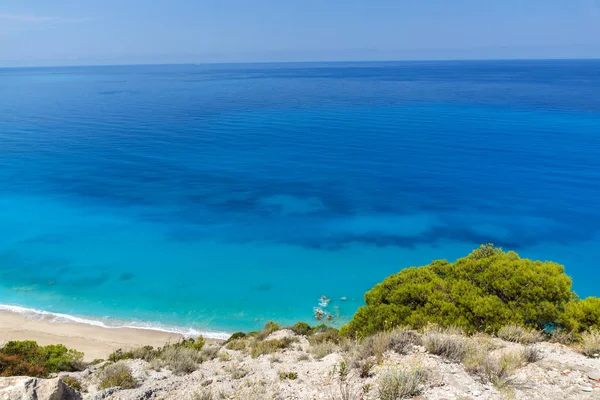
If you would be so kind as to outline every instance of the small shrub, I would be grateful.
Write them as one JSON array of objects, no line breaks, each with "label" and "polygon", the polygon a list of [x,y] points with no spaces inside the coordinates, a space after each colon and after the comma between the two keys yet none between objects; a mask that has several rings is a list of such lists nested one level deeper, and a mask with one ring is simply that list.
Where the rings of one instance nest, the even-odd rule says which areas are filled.
[{"label": "small shrub", "polygon": [[132,359],[134,358],[133,353],[132,351],[124,351],[120,348],[109,354],[108,359],[110,361],[114,363],[115,363],[121,360]]},{"label": "small shrub", "polygon": [[297,357],[297,361],[299,362],[304,361],[308,361],[310,360],[310,356],[304,352]]},{"label": "small shrub", "polygon": [[61,376],[60,379],[66,384],[72,388],[76,390],[81,392],[83,390],[81,382],[76,378],[72,376],[64,375],[66,376]]},{"label": "small shrub", "polygon": [[373,365],[371,361],[369,360],[364,360],[364,361],[358,364],[359,372],[359,376],[362,378],[367,378],[372,376],[372,371]]},{"label": "small shrub", "polygon": [[423,345],[429,353],[441,356],[452,361],[462,361],[464,358],[467,352],[468,343],[466,338],[459,335],[433,331],[428,331],[423,336]]},{"label": "small shrub", "polygon": [[326,343],[340,344],[342,339],[340,335],[338,330],[334,328],[327,328],[326,330],[318,333],[314,334],[308,338],[310,345],[316,345]]},{"label": "small shrub", "polygon": [[592,329],[591,331],[585,332],[581,335],[581,350],[583,354],[587,356],[596,358],[600,357],[600,330],[596,329]]},{"label": "small shrub", "polygon": [[418,368],[408,370],[390,369],[384,372],[379,379],[378,384],[378,392],[381,400],[398,400],[413,397],[419,394],[421,390],[420,388],[423,377],[422,369]]},{"label": "small shrub", "polygon": [[202,353],[192,348],[184,347],[168,347],[161,351],[160,355],[152,361],[152,365],[156,368],[166,367],[174,373],[179,375],[193,372],[197,369],[199,364],[204,361]]},{"label": "small shrub", "polygon": [[181,341],[165,346],[166,347],[180,347],[193,349],[199,351],[201,351],[204,347],[206,343],[205,340],[202,335],[201,335],[196,338],[197,339],[190,338],[186,339],[182,339]]},{"label": "small shrub", "polygon": [[483,381],[491,383],[498,387],[505,387],[506,378],[524,363],[524,356],[523,352],[515,351],[508,351],[496,356],[492,355],[487,348],[479,346],[475,346],[470,349],[463,363],[467,372],[479,376]]},{"label": "small shrub", "polygon": [[309,352],[313,355],[315,359],[319,360],[330,354],[331,354],[337,350],[338,348],[337,346],[331,343],[323,343],[310,347]]},{"label": "small shrub", "polygon": [[259,342],[253,343],[251,354],[252,358],[256,358],[261,355],[274,353],[279,350],[288,348],[294,340],[290,338],[285,338],[279,339],[270,340]]},{"label": "small shrub", "polygon": [[265,325],[263,329],[263,330],[271,332],[271,333],[276,331],[280,329],[281,328],[279,324],[278,324],[273,321],[268,321]]},{"label": "small shrub", "polygon": [[196,392],[192,397],[191,400],[214,400],[214,396],[213,396],[212,392],[208,391],[204,391],[200,393]]},{"label": "small shrub", "polygon": [[309,324],[304,322],[298,322],[292,327],[292,331],[297,334],[300,335],[306,336],[307,335],[311,332],[311,328]]},{"label": "small shrub", "polygon": [[119,387],[123,389],[129,389],[134,388],[137,384],[133,377],[130,369],[124,364],[120,363],[116,363],[105,367],[100,373],[98,389],[102,390],[114,387]]},{"label": "small shrub", "polygon": [[247,370],[240,368],[236,368],[231,371],[231,377],[234,379],[241,379],[248,375],[249,372]]},{"label": "small shrub", "polygon": [[209,346],[211,347],[204,348],[201,352],[201,362],[212,360],[218,357],[219,351],[220,351],[220,347],[216,346]]},{"label": "small shrub", "polygon": [[284,380],[295,380],[299,377],[298,376],[297,372],[280,372],[279,375],[279,379],[283,381]]},{"label": "small shrub", "polygon": [[272,333],[282,328],[276,323],[272,321],[268,321],[262,330],[257,332],[252,332],[247,335],[256,338],[256,340],[261,341],[265,339]]},{"label": "small shrub", "polygon": [[348,352],[351,367],[358,370],[359,376],[365,378],[372,375],[371,370],[373,366],[380,363],[383,359],[384,352],[389,345],[389,335],[386,333],[381,333],[370,337],[360,342],[356,342],[354,346],[351,346]]},{"label": "small shrub", "polygon": [[150,361],[157,356],[160,350],[155,349],[151,346],[141,346],[143,347],[134,348],[131,352],[133,360],[134,359],[140,359],[148,362]]},{"label": "small shrub", "polygon": [[243,339],[247,337],[247,334],[243,332],[237,332],[235,333],[234,333],[227,339],[226,344],[236,340]]},{"label": "small shrub", "polygon": [[351,372],[346,363],[342,361],[334,366],[333,370],[330,375],[334,380],[337,385],[336,385],[339,392],[339,396],[336,394],[332,394],[331,398],[337,400],[352,400],[356,399],[358,394],[355,389],[353,383],[354,377]]},{"label": "small shrub", "polygon": [[569,332],[563,329],[554,329],[548,335],[548,341],[552,343],[559,343],[565,345],[570,345],[574,344],[577,340],[573,332]]},{"label": "small shrub", "polygon": [[387,349],[395,352],[399,354],[407,354],[412,346],[420,343],[420,339],[417,333],[413,331],[406,329],[399,328],[393,331],[389,335],[388,344]]},{"label": "small shrub", "polygon": [[97,365],[104,362],[106,360],[102,359],[95,359],[88,364],[93,365]]},{"label": "small shrub", "polygon": [[231,360],[231,357],[229,353],[225,352],[220,352],[218,355],[219,360],[223,362],[226,362]]},{"label": "small shrub", "polygon": [[510,342],[519,343],[525,345],[537,343],[542,341],[544,337],[539,331],[533,329],[525,328],[521,326],[515,325],[507,325],[498,330],[498,337],[502,339]]},{"label": "small shrub", "polygon": [[226,348],[231,350],[240,351],[245,350],[248,344],[249,343],[245,340],[241,339],[236,339],[226,344]]},{"label": "small shrub", "polygon": [[523,356],[526,362],[529,363],[534,363],[541,360],[543,357],[542,353],[539,348],[538,348],[534,346],[527,346],[523,351]]}]

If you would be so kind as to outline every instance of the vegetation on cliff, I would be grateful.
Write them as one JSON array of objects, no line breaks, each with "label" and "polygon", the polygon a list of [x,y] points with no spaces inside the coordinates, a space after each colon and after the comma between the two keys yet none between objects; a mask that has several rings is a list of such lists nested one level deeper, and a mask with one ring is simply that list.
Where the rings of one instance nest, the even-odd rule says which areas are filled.
[{"label": "vegetation on cliff", "polygon": [[437,260],[426,266],[406,268],[379,283],[365,294],[366,305],[359,309],[350,323],[343,327],[342,334],[354,337],[364,337],[401,326],[422,329],[431,323],[444,327],[458,327],[469,333],[479,332],[496,333],[505,325],[517,325],[545,331],[564,330],[578,334],[591,328],[600,326],[600,299],[594,298],[579,300],[572,290],[570,277],[565,274],[564,267],[554,262],[525,259],[511,251],[506,252],[491,245],[483,245],[467,256],[452,263],[445,260]]}]

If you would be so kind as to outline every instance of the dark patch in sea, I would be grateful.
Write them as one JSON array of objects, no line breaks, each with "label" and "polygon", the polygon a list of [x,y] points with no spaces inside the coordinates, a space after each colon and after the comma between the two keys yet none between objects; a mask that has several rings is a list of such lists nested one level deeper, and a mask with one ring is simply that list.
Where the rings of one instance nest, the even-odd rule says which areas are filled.
[{"label": "dark patch in sea", "polygon": [[127,281],[132,280],[135,276],[134,274],[130,273],[123,273],[119,276],[119,280],[122,281]]},{"label": "dark patch in sea", "polygon": [[258,285],[254,288],[259,291],[269,291],[272,289],[272,285],[267,283],[263,283]]},{"label": "dark patch in sea", "polygon": [[97,275],[93,276],[75,277],[68,280],[68,283],[74,286],[86,287],[93,286],[98,286],[108,281],[110,277],[107,273]]}]

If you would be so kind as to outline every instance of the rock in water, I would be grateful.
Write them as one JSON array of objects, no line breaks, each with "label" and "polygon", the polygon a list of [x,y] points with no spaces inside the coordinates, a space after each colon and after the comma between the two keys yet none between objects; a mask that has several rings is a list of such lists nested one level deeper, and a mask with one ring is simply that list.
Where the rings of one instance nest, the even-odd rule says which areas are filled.
[{"label": "rock in water", "polygon": [[0,378],[0,400],[81,400],[82,398],[79,392],[70,387],[58,378],[50,379],[44,379],[25,377],[7,377],[5,378]]}]

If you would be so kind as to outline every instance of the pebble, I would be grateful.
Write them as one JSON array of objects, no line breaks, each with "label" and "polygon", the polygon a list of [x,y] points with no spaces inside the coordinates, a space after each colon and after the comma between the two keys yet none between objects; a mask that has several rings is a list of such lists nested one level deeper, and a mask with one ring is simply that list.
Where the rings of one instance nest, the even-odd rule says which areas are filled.
[{"label": "pebble", "polygon": [[582,387],[581,390],[585,392],[591,392],[594,390],[592,389],[594,388],[590,387],[585,386],[587,387]]},{"label": "pebble", "polygon": [[479,391],[475,390],[471,392],[472,395],[476,397],[480,396],[482,393]]}]

